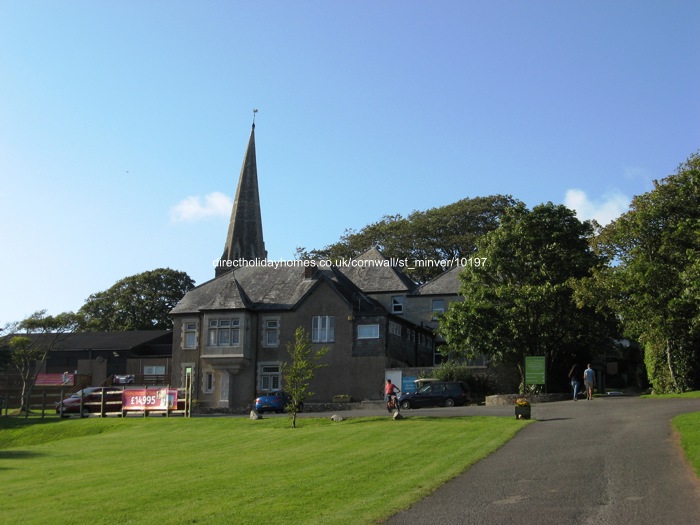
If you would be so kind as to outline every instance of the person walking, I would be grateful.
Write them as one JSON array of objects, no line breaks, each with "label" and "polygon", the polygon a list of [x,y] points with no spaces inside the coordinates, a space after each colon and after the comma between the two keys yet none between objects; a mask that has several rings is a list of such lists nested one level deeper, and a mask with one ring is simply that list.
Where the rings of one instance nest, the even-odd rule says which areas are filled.
[{"label": "person walking", "polygon": [[591,368],[591,364],[589,364],[583,375],[584,380],[584,384],[586,388],[587,395],[587,399],[590,400],[593,398],[593,389],[595,385],[595,371]]},{"label": "person walking", "polygon": [[577,402],[578,393],[580,385],[578,379],[579,373],[579,369],[578,365],[574,364],[570,370],[568,376],[570,380],[573,391],[573,400]]}]

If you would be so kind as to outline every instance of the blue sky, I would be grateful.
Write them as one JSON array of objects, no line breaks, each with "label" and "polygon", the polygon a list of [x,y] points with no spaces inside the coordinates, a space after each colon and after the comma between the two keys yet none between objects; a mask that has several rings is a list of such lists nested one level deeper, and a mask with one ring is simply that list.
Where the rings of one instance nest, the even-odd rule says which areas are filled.
[{"label": "blue sky", "polygon": [[270,259],[293,259],[296,247],[321,248],[338,240],[347,228],[358,229],[383,217],[445,205],[466,197],[508,193],[532,206],[545,202],[566,203],[582,217],[608,221],[626,210],[632,196],[651,190],[653,181],[669,174],[700,146],[700,2],[694,1],[355,1],[60,1],[5,0],[0,5],[0,269],[4,279],[0,300],[0,326],[45,308],[52,314],[78,309],[90,294],[105,290],[121,278],[163,266],[185,271],[200,284],[213,277],[212,260],[221,255],[233,197],[255,109],[257,158],[265,241]]}]

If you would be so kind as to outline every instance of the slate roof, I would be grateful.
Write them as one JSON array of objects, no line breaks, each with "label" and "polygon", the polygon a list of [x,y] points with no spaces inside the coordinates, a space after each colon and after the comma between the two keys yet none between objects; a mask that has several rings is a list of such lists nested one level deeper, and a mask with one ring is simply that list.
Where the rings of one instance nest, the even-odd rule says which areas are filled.
[{"label": "slate roof", "polygon": [[379,303],[365,296],[363,292],[335,268],[325,269],[316,269],[313,278],[305,278],[305,268],[298,266],[281,266],[277,268],[270,266],[247,266],[235,269],[201,285],[188,292],[178,304],[171,310],[171,314],[194,314],[202,311],[215,310],[247,309],[256,311],[269,310],[293,310],[315,287],[324,282],[333,288],[355,311],[370,312],[381,310]]},{"label": "slate roof", "polygon": [[[229,226],[224,249],[221,260],[232,260],[243,259],[248,260],[263,259],[267,257],[263,235],[258,183],[257,167],[255,145],[255,124],[253,123],[250,138],[243,162],[231,214]],[[222,267],[217,266],[214,275],[218,276],[231,270],[227,267]]]},{"label": "slate roof", "polygon": [[[172,346],[172,332],[168,330],[143,330],[141,331],[109,332],[82,332],[68,333],[59,335],[56,343],[51,351],[97,350],[96,351],[107,350],[111,351],[124,350],[137,350],[144,347],[157,345]],[[27,337],[34,339],[53,338],[53,334],[48,335],[36,334],[27,334]]]},{"label": "slate roof", "polygon": [[459,274],[464,267],[460,266],[454,266],[449,270],[441,274],[435,278],[421,285],[414,291],[414,295],[447,295],[451,294],[458,295],[460,284]]},{"label": "slate roof", "polygon": [[397,264],[384,256],[377,247],[373,247],[354,259],[354,261],[365,261],[365,264],[343,265],[340,270],[361,289],[366,293],[394,292],[407,293],[413,291],[417,285],[412,281],[399,269]]}]

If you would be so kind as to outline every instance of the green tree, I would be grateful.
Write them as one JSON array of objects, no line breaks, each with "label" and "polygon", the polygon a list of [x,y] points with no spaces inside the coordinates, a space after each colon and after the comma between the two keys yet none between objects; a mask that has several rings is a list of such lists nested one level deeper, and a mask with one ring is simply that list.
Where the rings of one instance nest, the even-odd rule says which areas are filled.
[{"label": "green tree", "polygon": [[[463,199],[452,204],[423,211],[414,211],[406,218],[400,215],[386,215],[379,221],[366,226],[359,231],[346,230],[339,241],[320,250],[305,251],[302,247],[297,250],[297,256],[303,258],[336,260],[355,257],[376,245],[389,258],[416,260],[448,260],[470,256],[475,252],[477,239],[498,227],[500,218],[506,210],[518,203],[511,196],[494,196]],[[444,269],[437,267],[426,267],[405,271],[415,282],[424,282],[440,274]]]},{"label": "green tree", "polygon": [[579,294],[581,302],[615,310],[620,314],[626,336],[639,340],[644,349],[648,377],[655,392],[684,391],[698,384],[698,344],[700,340],[700,216],[700,156],[696,153],[678,168],[677,173],[654,183],[654,189],[633,199],[628,212],[602,230],[596,240],[596,249],[611,261],[610,267],[598,269],[590,278],[583,281]]},{"label": "green tree", "polygon": [[313,378],[316,370],[326,365],[319,362],[328,351],[328,347],[323,347],[314,351],[310,339],[302,327],[298,327],[295,332],[295,343],[288,342],[287,349],[290,360],[282,365],[282,376],[285,390],[290,398],[289,404],[285,407],[292,419],[292,427],[296,429],[296,421],[299,410],[307,398],[315,394],[309,390],[310,382]]},{"label": "green tree", "polygon": [[28,416],[29,410],[29,401],[38,373],[42,368],[51,350],[63,339],[65,334],[74,330],[77,325],[77,316],[71,312],[60,314],[56,316],[47,316],[46,311],[42,310],[35,313],[12,327],[13,334],[9,337],[8,343],[10,355],[10,360],[19,373],[22,383],[20,411]]},{"label": "green tree", "polygon": [[611,342],[610,337],[613,333],[614,320],[587,307],[580,308],[574,303],[571,282],[586,276],[604,261],[590,250],[589,241],[593,233],[592,224],[578,220],[572,211],[565,207],[548,203],[529,210],[522,204],[507,210],[498,229],[485,235],[478,243],[477,257],[486,259],[483,266],[462,270],[460,292],[465,301],[453,303],[440,320],[439,330],[447,342],[447,350],[451,355],[472,358],[481,353],[488,355],[494,364],[501,363],[517,367],[521,378],[521,392],[524,387],[524,358],[529,355],[547,357],[549,378],[565,377],[572,362],[588,360],[594,350],[600,351]]},{"label": "green tree", "polygon": [[156,269],[121,279],[106,291],[92,294],[78,312],[81,319],[79,328],[83,331],[122,331],[164,329],[172,329],[172,322],[169,313],[188,291],[194,287],[194,282],[186,273],[168,269]]}]

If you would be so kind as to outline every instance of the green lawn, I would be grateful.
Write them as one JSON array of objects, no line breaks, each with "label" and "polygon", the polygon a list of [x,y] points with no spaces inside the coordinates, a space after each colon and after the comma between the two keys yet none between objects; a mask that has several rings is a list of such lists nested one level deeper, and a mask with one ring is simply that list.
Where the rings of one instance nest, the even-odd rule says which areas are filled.
[{"label": "green lawn", "polygon": [[293,523],[348,524],[375,523],[412,504],[503,444],[528,422],[492,417],[435,418],[412,416],[397,422],[388,417],[352,418],[341,422],[303,418],[293,430],[287,418],[267,418],[257,421],[241,418],[147,418],[64,420],[23,420],[0,417],[0,503],[3,524],[59,523],[64,524],[216,523],[227,524],[281,524]]},{"label": "green lawn", "polygon": [[650,394],[642,395],[641,398],[654,399],[661,399],[684,398],[700,398],[700,391],[692,391],[679,394]]},{"label": "green lawn", "polygon": [[672,421],[673,426],[680,436],[681,440],[681,445],[687,459],[690,463],[698,476],[700,476],[700,411],[693,413],[685,414],[675,417]]},{"label": "green lawn", "polygon": [[[700,412],[681,415],[676,417],[672,421],[673,426],[680,436],[681,443],[685,456],[695,471],[698,476],[700,476]],[[680,394],[645,395],[641,397],[651,399],[689,398],[694,399],[700,398],[700,391],[693,391]]]}]

